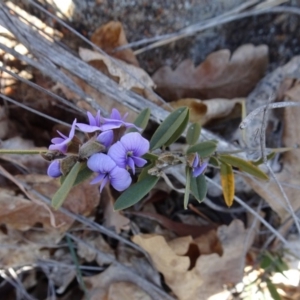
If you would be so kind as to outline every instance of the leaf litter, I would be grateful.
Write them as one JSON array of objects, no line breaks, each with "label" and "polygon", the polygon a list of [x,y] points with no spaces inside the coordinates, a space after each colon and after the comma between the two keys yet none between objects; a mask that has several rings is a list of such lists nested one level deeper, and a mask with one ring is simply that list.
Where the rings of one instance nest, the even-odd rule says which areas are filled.
[{"label": "leaf litter", "polygon": [[[227,212],[217,199],[216,204],[220,211],[214,209],[207,204],[197,204],[197,209],[213,221],[209,226],[195,220],[193,224],[187,224],[188,216],[180,218],[178,199],[179,195],[168,187],[166,193],[154,201],[150,212],[143,210],[147,203],[137,206],[127,214],[113,210],[113,204],[117,196],[108,189],[100,197],[97,187],[86,184],[72,190],[63,208],[111,229],[118,234],[118,239],[113,239],[100,231],[90,230],[87,224],[76,221],[62,211],[54,211],[39,200],[22,183],[51,198],[60,183],[45,176],[46,163],[36,156],[1,155],[2,171],[0,193],[1,211],[0,216],[2,244],[8,246],[1,248],[1,268],[18,268],[23,265],[33,265],[40,260],[45,268],[47,259],[52,259],[57,265],[52,274],[58,295],[66,293],[74,278],[79,276],[74,258],[65,244],[65,234],[73,233],[76,240],[76,254],[90,299],[173,299],[173,295],[180,299],[205,299],[224,290],[224,285],[232,287],[241,282],[251,246],[262,247],[262,243],[254,239],[260,227],[258,223],[254,231],[249,223],[245,229],[248,219],[243,215],[245,211],[235,215]],[[156,96],[150,96],[149,91],[154,90],[173,107],[188,106],[191,110],[191,121],[204,125],[226,118],[230,121],[241,117],[241,110],[237,108],[245,97],[248,107],[255,94],[254,88],[263,77],[262,83],[256,88],[265,91],[263,83],[271,76],[264,77],[268,64],[268,45],[244,44],[231,53],[226,48],[212,53],[196,67],[192,60],[184,60],[173,69],[162,65],[152,76],[143,69],[131,48],[119,51],[114,50],[128,43],[122,23],[111,21],[95,30],[90,40],[114,59],[80,44],[79,57],[118,83],[120,89],[131,90],[157,104],[161,104]],[[40,126],[28,117],[23,127],[13,114],[8,114],[5,105],[1,106],[0,125],[1,148],[26,148],[39,149],[36,145],[45,146],[50,137],[48,133],[53,129],[50,124],[42,124],[38,134],[29,135],[30,130]],[[256,182],[249,182],[251,186],[281,218],[281,224],[291,216],[279,199],[282,195],[275,183],[270,181],[267,189]],[[41,73],[36,73],[30,80],[69,99],[72,105],[92,111],[91,104],[59,82],[40,77]],[[297,110],[285,107],[282,119],[277,114],[273,117],[284,124],[280,146],[292,146],[299,140],[297,126]],[[298,186],[298,151],[291,151],[281,154],[282,169],[275,175],[280,182]],[[125,113],[128,108],[92,88],[88,83],[64,71],[94,101],[109,112],[113,106]],[[297,102],[299,83],[292,80],[283,88],[281,79],[272,83],[278,100],[289,99]],[[31,92],[24,97],[38,110],[51,114],[51,97]],[[296,79],[295,70],[299,63],[295,60],[288,67],[279,68],[272,73]],[[286,193],[293,209],[298,210],[296,188],[285,188]],[[5,94],[23,100],[17,89],[5,87]],[[68,277],[59,266],[61,262],[71,265]],[[142,248],[134,249],[122,243],[131,239]],[[70,111],[64,106],[58,118],[69,117]],[[248,190],[243,192],[247,201],[253,191]],[[129,120],[134,120],[136,112],[130,112]],[[31,287],[39,280],[33,272],[34,279]],[[149,222],[153,222],[157,225],[154,231]],[[242,209],[233,202],[233,209]],[[60,32],[55,31],[56,38],[62,36]],[[42,95],[47,102],[38,101]],[[16,73],[9,62],[7,67]],[[240,195],[244,188],[236,188]],[[97,269],[83,269],[88,265]],[[255,254],[254,260],[259,260],[259,255]],[[237,129],[231,126],[232,132]],[[55,219],[54,225],[50,218]]]}]

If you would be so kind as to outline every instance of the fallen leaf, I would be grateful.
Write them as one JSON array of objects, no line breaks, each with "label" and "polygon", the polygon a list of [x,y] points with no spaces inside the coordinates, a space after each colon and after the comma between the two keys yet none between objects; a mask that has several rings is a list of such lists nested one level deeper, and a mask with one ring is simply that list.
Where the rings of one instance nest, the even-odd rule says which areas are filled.
[{"label": "fallen leaf", "polygon": [[167,229],[168,229],[174,232],[179,236],[185,236],[190,235],[195,238],[201,235],[206,235],[209,231],[214,230],[215,230],[217,226],[212,224],[208,225],[192,225],[174,221],[162,215],[156,213],[146,212],[139,211],[141,212],[130,212],[130,214],[150,219],[155,221]]},{"label": "fallen leaf", "polygon": [[[300,152],[297,148],[283,153],[281,161],[282,167],[281,171],[275,174],[277,180],[281,183],[288,183],[288,185],[282,184],[282,188],[288,199],[293,210],[296,211],[300,209],[299,194],[297,187],[299,185],[300,171],[299,167],[300,163]],[[267,183],[251,179],[247,177],[247,181],[251,186],[262,198],[266,200],[273,210],[278,214],[281,219],[281,223],[284,224],[291,216],[291,212],[287,209],[287,205],[280,189],[274,180],[271,180]],[[300,138],[299,115],[300,111],[298,107],[285,107],[283,113],[283,124],[282,144],[287,147],[291,147],[299,142]],[[294,86],[285,93],[290,99],[296,102],[300,102],[300,98],[296,95],[300,89],[300,85],[298,81]]]},{"label": "fallen leaf", "polygon": [[24,237],[22,232],[8,228],[6,234],[0,231],[0,241],[1,245],[0,250],[0,262],[1,268],[19,267],[23,265],[28,265],[33,264],[40,258],[46,258],[50,255],[47,250],[41,251],[43,245],[38,243],[28,242]]},{"label": "fallen leaf", "polygon": [[128,44],[124,29],[121,22],[115,21],[111,21],[96,29],[94,33],[92,34],[91,38],[91,42],[92,42],[108,54],[118,59],[126,62],[137,67],[140,66],[132,50],[128,48],[120,51],[113,51],[119,47]]},{"label": "fallen leaf", "polygon": [[229,115],[233,110],[237,104],[241,104],[242,99],[244,98],[226,99],[221,98],[206,100],[202,100],[191,98],[185,98],[170,102],[169,105],[176,109],[180,107],[185,106],[189,107],[190,111],[190,121],[198,123],[202,125],[206,124],[210,121],[218,118],[222,118]]},{"label": "fallen leaf", "polygon": [[[150,88],[154,87],[155,85],[153,81],[149,75],[142,69],[126,63],[120,60],[114,59],[114,60],[97,52],[83,48],[79,48],[79,55],[84,61],[97,63],[96,68],[109,75],[118,82],[120,86],[124,88],[129,90],[135,88],[143,90],[145,87]],[[104,70],[107,69],[107,71]]]},{"label": "fallen leaf", "polygon": [[[180,300],[187,300],[198,299],[201,294],[201,299],[205,299],[223,290],[224,284],[235,284],[242,280],[245,258],[248,249],[252,243],[254,235],[248,236],[248,232],[241,221],[235,220],[228,226],[223,225],[218,228],[217,233],[223,249],[222,257],[215,253],[207,255],[200,255],[196,261],[195,265],[190,269],[192,262],[189,256],[184,256],[182,253],[187,249],[187,245],[178,245],[178,243],[191,244],[191,239],[187,237],[176,242],[176,248],[171,242],[167,242],[162,236],[141,234],[133,237],[133,241],[147,251],[151,257],[158,271],[162,273],[166,283]],[[179,256],[173,249],[177,249]]]},{"label": "fallen leaf", "polygon": [[[55,224],[58,226],[57,230],[63,232],[69,228],[74,222],[72,218],[59,211],[55,211],[49,206],[47,210],[44,203],[38,204],[38,200],[35,195],[31,195],[37,199],[35,202],[28,200],[12,191],[7,189],[0,188],[0,204],[1,208],[0,213],[0,223],[5,224],[11,228],[22,230],[27,230],[37,224],[42,225],[45,230],[53,230],[53,226],[51,222],[49,211],[50,209],[55,220]],[[90,215],[98,204],[100,199],[98,188],[89,184],[88,182],[84,182],[84,183],[73,188],[67,198],[63,206],[72,212],[83,215]],[[36,190],[50,198],[55,193],[59,186],[59,180],[51,178],[45,175],[17,175],[16,178],[31,185]]]},{"label": "fallen leaf", "polygon": [[112,228],[118,233],[120,233],[122,229],[123,230],[128,230],[129,228],[130,220],[126,217],[124,216],[122,211],[115,211],[113,207],[114,205],[115,200],[112,195],[111,191],[110,186],[107,186],[103,189],[102,194],[102,199],[100,205],[102,208],[104,212],[104,225],[108,228]]},{"label": "fallen leaf", "polygon": [[225,49],[214,52],[209,55],[203,63],[196,67],[191,60],[184,60],[174,71],[169,67],[162,67],[152,77],[157,86],[157,91],[165,100],[172,101],[183,98],[196,98],[200,99],[223,98],[227,98],[244,97],[248,95],[264,74],[268,63],[268,47],[265,45],[255,46],[251,44],[247,44],[238,48],[231,56],[230,51]]}]

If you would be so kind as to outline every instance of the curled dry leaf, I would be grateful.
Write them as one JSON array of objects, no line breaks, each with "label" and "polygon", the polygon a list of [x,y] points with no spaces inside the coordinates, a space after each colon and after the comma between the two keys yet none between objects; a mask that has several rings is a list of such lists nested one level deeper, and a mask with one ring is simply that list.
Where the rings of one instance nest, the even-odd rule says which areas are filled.
[{"label": "curled dry leaf", "polygon": [[91,42],[92,42],[99,47],[104,51],[110,55],[118,59],[126,62],[137,67],[140,66],[132,50],[128,48],[120,51],[113,51],[118,47],[128,44],[124,29],[121,22],[115,21],[111,21],[96,29],[94,33],[92,34],[91,38]]},{"label": "curled dry leaf", "polygon": [[[1,206],[0,215],[0,224],[6,224],[8,227],[20,230],[27,230],[37,224],[42,225],[45,230],[53,230],[49,212],[44,206],[24,198],[7,189],[0,189],[0,202]],[[99,202],[99,189],[95,186],[91,186],[87,181],[81,185],[73,188],[67,198],[64,207],[75,213],[86,215],[90,215]],[[59,186],[59,182],[45,175],[19,175],[15,177],[31,185],[36,190],[50,198],[55,193]],[[56,229],[63,233],[73,224],[74,220],[63,213],[59,211],[55,211],[49,207],[51,210],[55,220],[55,224],[59,227]],[[37,199],[37,197],[33,195],[33,197]]]},{"label": "curled dry leaf", "polygon": [[0,231],[0,242],[1,246],[0,251],[0,262],[1,268],[18,267],[24,265],[29,265],[35,263],[38,258],[47,258],[49,254],[48,251],[45,250],[41,252],[42,245],[38,243],[27,242],[22,233],[12,229],[8,229],[6,234]]},{"label": "curled dry leaf", "polygon": [[[299,194],[298,190],[300,174],[299,170],[300,162],[300,152],[297,148],[282,154],[282,168],[280,172],[275,174],[278,181],[282,183],[282,187],[292,207],[295,212],[300,209]],[[265,199],[272,208],[281,218],[282,224],[291,217],[291,213],[287,208],[287,206],[281,191],[274,180],[270,180],[268,183],[256,181],[247,178],[247,180],[255,191],[264,199]],[[285,107],[283,113],[283,124],[284,122],[282,138],[282,144],[287,147],[291,147],[300,141],[300,135],[299,118],[300,108],[296,107]],[[291,100],[300,103],[300,98],[297,94],[297,91],[300,91],[300,84],[296,83],[292,88],[285,93]],[[288,182],[288,185],[284,184]]]},{"label": "curled dry leaf", "polygon": [[132,65],[130,65],[122,61],[117,59],[113,60],[109,57],[103,55],[97,52],[89,50],[90,49],[80,48],[79,50],[79,54],[82,59],[87,62],[91,62],[96,63],[96,68],[109,75],[118,82],[120,86],[124,88],[129,90],[134,88],[143,90],[145,86],[149,88],[154,87],[154,83],[150,76],[142,69]]},{"label": "curled dry leaf", "polygon": [[[221,98],[206,100],[202,100],[191,98],[186,98],[175,101],[169,103],[172,107],[176,109],[180,107],[185,106],[189,107],[190,111],[190,121],[198,123],[203,125],[214,119],[221,118],[225,117],[232,113],[235,107],[245,99],[243,98],[225,99]],[[241,116],[241,111],[239,115]]]},{"label": "curled dry leaf", "polygon": [[152,77],[157,86],[157,91],[165,100],[172,101],[183,98],[196,98],[200,99],[223,98],[228,98],[243,97],[247,96],[264,74],[268,63],[268,47],[265,45],[255,46],[251,44],[247,44],[238,48],[231,56],[230,51],[225,49],[214,52],[207,57],[206,60],[196,68],[191,60],[184,60],[174,71],[169,67],[162,67]]},{"label": "curled dry leaf", "polygon": [[253,240],[253,233],[250,237],[242,222],[238,220],[234,220],[229,226],[220,226],[217,231],[218,237],[222,245],[222,256],[216,253],[205,255],[200,255],[194,263],[188,253],[184,253],[185,250],[190,248],[190,246],[193,242],[190,237],[181,238],[175,242],[167,242],[162,236],[154,235],[137,235],[133,237],[133,241],[139,245],[149,253],[158,271],[162,273],[166,283],[180,300],[187,300],[198,299],[201,294],[201,299],[205,299],[223,290],[224,284],[233,284],[237,283],[241,280],[243,275],[245,255]]}]

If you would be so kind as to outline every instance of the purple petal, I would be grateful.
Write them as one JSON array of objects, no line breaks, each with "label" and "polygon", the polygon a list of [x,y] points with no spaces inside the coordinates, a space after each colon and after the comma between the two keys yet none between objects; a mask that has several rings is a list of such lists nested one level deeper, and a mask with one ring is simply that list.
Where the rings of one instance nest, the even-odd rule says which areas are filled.
[{"label": "purple petal", "polygon": [[48,168],[47,173],[48,176],[56,178],[61,176],[62,174],[61,170],[60,169],[60,164],[59,160],[55,160],[52,162],[51,163]]},{"label": "purple petal", "polygon": [[64,138],[56,137],[52,139],[51,138],[51,142],[54,144],[59,144],[65,141],[65,139]]},{"label": "purple petal", "polygon": [[63,139],[67,139],[68,137],[60,132],[61,131],[57,130],[58,133]]},{"label": "purple petal", "polygon": [[62,153],[66,153],[67,151],[67,143],[63,144],[65,143],[60,143],[62,144],[54,144],[49,146],[49,150],[53,150],[52,151],[56,150],[62,152]]},{"label": "purple petal", "polygon": [[119,167],[125,168],[126,166],[126,150],[122,144],[122,143],[118,141],[110,147],[107,154],[112,158]]},{"label": "purple petal", "polygon": [[143,167],[147,162],[148,161],[142,158],[133,156],[132,158],[134,161],[135,165],[139,167]]},{"label": "purple petal", "polygon": [[107,175],[103,174],[100,174],[96,176],[90,183],[91,184],[96,184],[103,180],[103,178]]},{"label": "purple petal", "polygon": [[113,141],[114,135],[112,130],[108,130],[108,131],[103,132],[99,134],[96,140],[102,144],[107,148],[109,148],[111,145]]},{"label": "purple petal", "polygon": [[111,119],[120,120],[122,120],[121,114],[120,113],[117,109],[113,108],[112,111],[111,115],[110,116]]},{"label": "purple petal", "polygon": [[108,119],[104,119],[104,121],[105,123],[100,126],[99,129],[102,131],[106,131],[119,128],[123,125],[123,122],[121,121],[117,121],[119,120],[115,121],[116,120],[109,121],[105,121]]},{"label": "purple petal", "polygon": [[130,186],[132,180],[129,173],[126,169],[120,168],[117,165],[110,173],[110,181],[112,186],[118,191],[122,191],[126,189]]},{"label": "purple petal", "polygon": [[141,134],[137,132],[132,132],[134,133],[129,133],[123,136],[120,141],[121,141],[122,144],[127,151],[132,151],[134,156],[141,156],[148,152],[149,150],[149,141],[141,136]]},{"label": "purple petal", "polygon": [[77,123],[77,127],[83,132],[87,132],[88,133],[98,131],[100,130],[100,127],[96,126],[93,126],[82,123]]},{"label": "purple petal", "polygon": [[101,193],[104,187],[107,183],[109,180],[107,176],[106,176],[101,183],[100,188],[100,193]]},{"label": "purple petal", "polygon": [[199,164],[199,156],[197,152],[194,159],[194,160],[192,164],[192,165],[194,168],[198,166]]},{"label": "purple petal", "polygon": [[96,172],[100,173],[105,174],[109,173],[116,165],[112,158],[111,158],[107,155],[102,153],[98,153],[93,155],[88,159],[87,164],[88,168],[93,171]]},{"label": "purple petal", "polygon": [[75,118],[72,124],[72,125],[69,135],[69,140],[70,140],[74,137],[75,133],[75,130],[77,119]]},{"label": "purple petal", "polygon": [[133,174],[135,174],[135,169],[134,160],[130,157],[128,157],[127,161],[127,165],[128,165],[130,169],[132,169]]},{"label": "purple petal", "polygon": [[193,177],[197,177],[203,173],[203,172],[206,168],[208,164],[207,162],[204,162],[201,166],[194,168],[193,173]]}]

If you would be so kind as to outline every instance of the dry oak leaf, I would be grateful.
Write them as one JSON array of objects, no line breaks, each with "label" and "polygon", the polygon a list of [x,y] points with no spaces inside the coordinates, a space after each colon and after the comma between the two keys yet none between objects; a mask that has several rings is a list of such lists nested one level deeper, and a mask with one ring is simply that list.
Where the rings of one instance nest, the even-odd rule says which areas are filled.
[{"label": "dry oak leaf", "polygon": [[[224,225],[219,227],[217,233],[223,249],[222,257],[217,254],[200,255],[194,267],[191,263],[190,257],[182,255],[183,251],[188,248],[186,244],[191,244],[191,239],[187,237],[174,242],[167,242],[162,236],[141,234],[133,237],[133,241],[147,251],[151,257],[157,270],[163,274],[166,283],[172,290],[179,300],[207,299],[211,296],[223,290],[225,284],[233,284],[237,283],[241,280],[243,275],[245,255],[253,240],[253,235],[248,237],[247,230],[245,230],[242,222],[238,220],[234,220],[228,227]],[[178,243],[183,243],[183,245],[178,245]]]},{"label": "dry oak leaf", "polygon": [[203,125],[214,119],[221,118],[228,116],[233,111],[237,104],[241,104],[244,98],[225,99],[221,98],[206,100],[202,100],[191,98],[186,98],[175,101],[168,103],[175,109],[180,107],[185,106],[189,107],[190,111],[190,121],[198,123]]},{"label": "dry oak leaf", "polygon": [[172,101],[183,98],[196,98],[201,99],[224,98],[230,99],[234,98],[247,96],[252,90],[265,73],[268,62],[268,47],[265,45],[255,46],[251,44],[245,44],[237,49],[231,56],[230,51],[226,49],[217,51],[210,54],[199,66],[195,67],[191,60],[185,60],[174,70],[167,66],[160,68],[152,77],[157,87],[156,91],[167,101]]},{"label": "dry oak leaf", "polygon": [[128,44],[124,29],[121,22],[115,21],[111,21],[106,23],[95,30],[91,37],[91,41],[100,48],[111,56],[128,63],[137,67],[139,66],[139,64],[132,50],[133,49],[126,49],[119,51],[113,51],[118,47]]},{"label": "dry oak leaf", "polygon": [[[153,88],[155,85],[153,81],[149,75],[142,69],[138,67],[128,64],[122,61],[117,59],[113,59],[109,57],[88,49],[80,48],[79,51],[79,57],[86,62],[90,62],[96,63],[95,67],[99,70],[108,75],[117,81],[121,87],[129,90],[134,88],[144,90],[145,87],[149,88]],[[107,71],[104,70],[107,69]]]},{"label": "dry oak leaf", "polygon": [[[299,192],[298,187],[300,183],[300,153],[299,149],[293,149],[295,150],[288,151],[282,154],[282,160],[281,158],[282,167],[281,171],[275,174],[277,179],[281,183],[287,183],[282,185],[282,188],[285,193],[292,208],[295,212],[300,209]],[[279,216],[281,218],[281,222],[284,223],[291,218],[291,213],[288,208],[282,192],[275,181],[263,182],[248,178],[247,179],[251,186],[262,198],[266,200],[271,207]],[[285,147],[290,147],[300,142],[300,132],[299,119],[300,107],[285,107],[283,113],[283,121],[284,125],[283,127],[282,142]],[[300,85],[298,81],[292,88],[285,93],[291,100],[300,103],[300,97],[297,95],[297,91],[300,91]]]},{"label": "dry oak leaf", "polygon": [[43,248],[43,245],[39,243],[27,242],[22,233],[15,230],[8,229],[6,234],[0,231],[0,245],[1,243],[0,252],[0,264],[1,268],[18,267],[24,265],[29,265],[34,263],[40,258],[44,259],[48,258],[49,254],[47,250],[41,251],[41,248]]},{"label": "dry oak leaf", "polygon": [[[15,195],[13,192],[5,189],[0,189],[0,204],[1,208],[0,213],[0,224],[5,224],[11,228],[22,230],[27,230],[37,224],[41,224],[45,230],[53,230],[49,212],[43,205],[38,204],[37,196],[33,195],[31,196],[37,200],[34,202],[26,199],[20,196]],[[78,186],[74,187],[69,194],[63,206],[71,211],[71,212],[83,215],[90,215],[98,204],[100,199],[99,194],[99,189],[95,186],[91,186],[87,181]],[[18,179],[29,184],[40,193],[51,198],[59,187],[59,180],[53,179],[45,175],[35,174],[33,175],[22,175],[14,176]],[[69,228],[74,223],[74,219],[59,211],[56,211],[49,207],[52,211],[58,231],[63,232]]]}]

